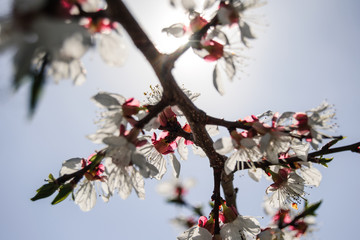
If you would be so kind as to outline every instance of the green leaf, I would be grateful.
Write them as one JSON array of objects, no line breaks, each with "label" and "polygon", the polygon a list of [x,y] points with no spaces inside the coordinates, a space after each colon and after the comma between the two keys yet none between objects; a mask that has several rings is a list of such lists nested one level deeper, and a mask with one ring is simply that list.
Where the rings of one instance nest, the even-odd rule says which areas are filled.
[{"label": "green leaf", "polygon": [[37,190],[37,194],[32,198],[30,199],[33,201],[51,196],[58,188],[59,186],[54,182],[49,182],[41,187]]},{"label": "green leaf", "polygon": [[319,164],[324,165],[322,166],[328,167],[327,163],[331,162],[334,158],[333,157],[331,158],[322,158],[322,157],[317,160],[319,160]]},{"label": "green leaf", "polygon": [[61,186],[58,194],[54,199],[51,204],[54,205],[64,200],[68,197],[69,194],[73,192],[73,185],[71,182]]},{"label": "green leaf", "polygon": [[48,177],[49,178],[49,182],[55,182],[56,180],[52,174],[50,173]]},{"label": "green leaf", "polygon": [[322,202],[322,200],[318,202],[305,207],[305,209],[303,213],[302,212],[303,217],[311,215],[314,216],[316,216],[315,211],[318,209]]},{"label": "green leaf", "polygon": [[42,63],[40,69],[33,71],[32,76],[32,84],[30,94],[29,112],[29,116],[32,117],[34,113],[41,95],[45,83],[46,77],[45,71],[48,63],[49,62],[47,53],[42,59]]},{"label": "green leaf", "polygon": [[91,162],[90,172],[93,170],[94,170],[95,167],[98,166],[103,159],[105,155],[103,154],[97,153],[99,154],[94,155],[89,161]]}]

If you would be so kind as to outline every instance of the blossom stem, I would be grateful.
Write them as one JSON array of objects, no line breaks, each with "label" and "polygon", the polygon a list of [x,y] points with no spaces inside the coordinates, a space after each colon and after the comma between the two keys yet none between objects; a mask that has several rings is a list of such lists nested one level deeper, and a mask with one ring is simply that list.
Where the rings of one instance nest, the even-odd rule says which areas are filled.
[{"label": "blossom stem", "polygon": [[[62,176],[56,179],[55,182],[60,185],[65,183],[66,182],[71,179],[73,179],[74,184],[77,184],[81,179],[87,171],[99,164],[99,162],[92,162],[91,164],[87,165],[83,168],[71,174],[65,174]],[[105,148],[97,153],[97,155],[100,155],[105,156]]]},{"label": "blossom stem", "polygon": [[226,127],[230,131],[235,129],[238,128],[246,130],[250,130],[252,127],[245,124],[241,122],[237,121],[229,121],[222,119],[217,118],[207,115],[207,119],[206,124],[221,126]]}]

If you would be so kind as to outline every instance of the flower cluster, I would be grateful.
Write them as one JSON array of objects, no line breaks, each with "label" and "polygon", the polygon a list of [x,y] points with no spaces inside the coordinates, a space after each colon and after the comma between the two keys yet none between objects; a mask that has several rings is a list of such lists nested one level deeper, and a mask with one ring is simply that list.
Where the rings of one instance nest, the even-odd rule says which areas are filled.
[{"label": "flower cluster", "polygon": [[281,209],[274,213],[271,223],[265,228],[257,235],[257,239],[262,240],[289,239],[296,240],[301,239],[301,237],[307,234],[312,232],[312,227],[315,223],[315,210],[320,206],[321,202],[319,202],[309,206],[305,205],[304,211],[298,214],[294,214],[291,210],[287,209]]},{"label": "flower cluster", "polygon": [[[96,195],[96,191],[93,183],[97,180],[101,180],[101,186],[99,186],[103,200],[108,201],[110,197],[117,193],[124,199],[128,197],[132,191],[133,188],[140,199],[145,197],[144,182],[144,178],[154,178],[161,179],[166,171],[166,159],[163,157],[167,156],[173,168],[175,178],[179,176],[180,168],[180,163],[175,155],[175,150],[178,149],[179,156],[183,159],[187,159],[187,145],[191,145],[194,143],[189,138],[191,131],[190,127],[187,123],[182,126],[178,120],[178,116],[174,111],[181,115],[181,113],[177,108],[168,106],[155,117],[150,125],[145,128],[160,131],[159,138],[154,130],[151,137],[146,134],[144,130],[136,127],[138,122],[149,113],[149,104],[142,104],[137,100],[133,98],[126,99],[122,96],[117,94],[104,92],[100,92],[92,98],[97,105],[104,110],[100,114],[100,118],[98,122],[100,128],[94,133],[87,137],[95,143],[106,145],[101,151],[102,155],[102,159],[93,166],[88,171],[76,174],[85,176],[85,185],[80,183],[80,189],[75,196],[81,196],[81,198],[75,198],[75,203],[79,204],[81,209],[85,211],[89,210],[95,205]],[[60,175],[68,174],[67,170],[71,168],[71,172],[78,171],[92,163],[90,160],[81,160],[81,164],[82,168],[79,167],[80,160],[76,158],[76,164],[73,160],[64,162]],[[190,96],[197,97],[197,95],[187,91]],[[131,130],[125,130],[130,126]]]},{"label": "flower cluster", "polygon": [[[221,206],[219,218],[220,226],[220,235],[222,240],[241,239],[254,239],[255,236],[260,233],[260,225],[256,218],[245,216],[240,215],[234,207],[227,207],[225,201]],[[193,240],[197,239],[208,240],[212,240],[214,233],[215,221],[212,214],[210,214],[209,218],[202,216],[199,218],[198,225],[194,226],[187,230],[183,233],[176,239],[180,240]]]},{"label": "flower cluster", "polygon": [[[162,31],[177,38],[187,35],[191,35],[190,39],[191,45],[195,53],[206,61],[211,62],[217,62],[214,71],[214,85],[220,94],[225,93],[222,84],[222,79],[227,78],[231,80],[235,77],[237,71],[235,63],[242,61],[241,58],[240,45],[248,46],[247,40],[255,38],[249,25],[246,20],[246,12],[253,7],[261,4],[258,0],[244,1],[206,1],[202,9],[197,6],[196,1],[191,0],[181,1],[182,7],[188,12],[190,20],[188,26],[182,23],[177,23],[163,29]],[[234,40],[233,35],[239,36]]]},{"label": "flower cluster", "polygon": [[[121,66],[127,57],[127,49],[123,39],[120,34],[120,28],[104,16],[96,16],[95,13],[104,10],[104,2],[101,0],[66,0],[52,1],[39,0],[30,2],[24,1],[14,1],[12,14],[9,19],[4,19],[0,21],[0,51],[10,47],[15,47],[14,64],[14,79],[13,84],[16,89],[20,87],[26,79],[32,79],[34,88],[32,99],[32,108],[35,108],[38,93],[43,85],[44,79],[49,75],[56,81],[63,79],[72,79],[76,85],[82,84],[86,78],[86,72],[81,61],[82,58],[89,49],[96,45],[101,57],[107,64]],[[89,17],[91,13],[95,17]]]},{"label": "flower cluster", "polygon": [[[230,134],[232,138],[221,138],[215,142],[214,147],[220,154],[230,154],[225,163],[224,169],[227,174],[245,168],[249,168],[249,174],[255,181],[259,181],[265,170],[267,175],[270,176],[274,183],[270,185],[266,191],[270,196],[267,200],[273,208],[288,208],[290,203],[296,203],[305,196],[304,186],[308,185],[315,186],[319,186],[321,178],[321,173],[308,162],[308,158],[309,144],[315,148],[318,148],[320,142],[325,138],[331,138],[319,130],[330,130],[334,127],[331,122],[334,115],[333,107],[324,101],[320,106],[305,113],[287,112],[281,114],[268,112],[259,116],[251,116],[239,121],[243,124],[248,125],[250,129],[239,133],[233,129]],[[275,165],[280,164],[285,165],[288,158],[296,158],[304,163],[288,164],[284,167],[271,167],[267,169],[256,168],[255,163],[265,162]]]}]

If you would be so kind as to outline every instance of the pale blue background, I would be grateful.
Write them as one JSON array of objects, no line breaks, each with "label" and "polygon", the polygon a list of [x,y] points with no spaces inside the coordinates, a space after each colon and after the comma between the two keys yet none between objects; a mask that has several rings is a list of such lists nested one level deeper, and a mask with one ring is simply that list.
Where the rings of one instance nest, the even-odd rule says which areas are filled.
[{"label": "pale blue background", "polygon": [[[89,80],[81,87],[73,87],[69,80],[56,85],[50,81],[32,121],[27,120],[27,105],[28,93],[25,87],[15,94],[10,91],[11,67],[11,50],[0,56],[0,140],[1,158],[0,239],[8,240],[27,239],[129,239],[175,239],[180,230],[169,224],[169,219],[182,212],[179,208],[164,204],[164,199],[155,192],[157,182],[153,180],[146,181],[146,201],[138,200],[134,194],[126,200],[115,197],[105,204],[99,199],[93,211],[84,214],[72,201],[67,200],[56,206],[50,206],[51,198],[34,202],[29,200],[49,173],[57,174],[63,161],[72,157],[87,157],[93,150],[102,148],[88,141],[85,136],[95,131],[96,107],[89,99],[99,90],[117,92],[127,97],[142,98],[142,93],[158,82],[152,70],[129,41],[130,57],[123,68],[112,68],[103,64],[95,50],[88,53],[84,60]],[[360,30],[360,2],[353,0],[279,0],[271,1],[259,11],[262,24],[255,29],[259,39],[252,42],[253,48],[245,54],[249,59],[244,70],[244,78],[225,84],[226,95],[221,98],[212,86],[212,64],[205,63],[190,51],[176,64],[176,78],[192,91],[203,93],[196,103],[208,113],[231,120],[242,118],[250,114],[258,114],[270,109],[276,111],[303,111],[316,106],[326,99],[336,107],[338,128],[336,135],[349,136],[340,144],[349,144],[360,140],[359,120]],[[328,169],[319,167],[324,177],[319,189],[307,189],[309,201],[324,200],[319,212],[318,223],[309,239],[353,239],[358,237],[360,189],[359,175],[360,155],[353,153],[334,154],[335,158]],[[169,8],[167,0],[139,1],[126,1],[148,33],[157,39],[162,28],[174,23],[175,11]],[[264,216],[261,203],[269,182],[255,183],[247,177],[247,172],[236,175],[235,184],[239,189],[238,200],[239,211],[244,215]],[[182,166],[182,177],[197,177],[197,185],[187,196],[194,202],[207,203],[212,193],[212,180],[208,160],[191,156]],[[2,13],[8,12],[8,1],[2,0]],[[264,227],[269,219],[260,220]],[[168,173],[165,178],[172,177]]]}]

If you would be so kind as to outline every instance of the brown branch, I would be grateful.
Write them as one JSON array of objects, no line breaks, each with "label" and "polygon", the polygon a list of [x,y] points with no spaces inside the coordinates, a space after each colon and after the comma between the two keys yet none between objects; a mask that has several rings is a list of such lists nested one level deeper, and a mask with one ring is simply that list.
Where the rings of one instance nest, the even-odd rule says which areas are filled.
[{"label": "brown branch", "polygon": [[324,149],[314,152],[308,154],[308,158],[310,158],[318,156],[330,154],[335,153],[342,152],[346,151],[359,152],[359,150],[360,142],[358,142],[353,144],[340,147],[333,148],[329,149]]},{"label": "brown branch", "polygon": [[219,211],[221,203],[220,186],[221,178],[223,170],[222,168],[218,168],[214,167],[213,169],[214,181],[214,188],[212,198],[213,201],[214,199],[214,206],[212,211],[213,215],[213,218],[215,222],[214,235],[216,235],[220,233],[219,216]]},{"label": "brown branch", "polygon": [[241,122],[237,121],[229,121],[222,119],[217,118],[210,116],[207,115],[207,119],[206,124],[213,125],[221,126],[225,127],[230,130],[238,128],[246,130],[250,130],[252,127]]},{"label": "brown branch", "polygon": [[236,191],[234,188],[233,183],[234,177],[233,173],[232,173],[228,175],[223,171],[221,178],[221,185],[224,193],[225,199],[226,202],[228,206],[234,206],[236,209]]},{"label": "brown branch", "polygon": [[[207,118],[206,114],[195,106],[191,100],[185,95],[176,82],[171,72],[173,68],[174,62],[188,46],[187,46],[170,56],[173,60],[169,62],[169,55],[164,55],[159,52],[135,19],[121,0],[107,0],[108,6],[107,10],[109,18],[120,23],[127,32],[135,45],[145,57],[151,65],[163,88],[163,100],[170,105],[177,105],[183,113],[187,120],[191,128],[193,135],[194,143],[203,149],[210,161],[210,166],[214,168],[214,172],[217,169],[223,169],[225,157],[217,153],[213,146],[213,141],[206,130]],[[191,44],[197,41],[207,32],[209,28],[217,23],[217,17],[214,17],[214,19],[200,31],[194,34],[190,41],[194,40]],[[221,171],[220,175],[219,179],[221,179]],[[220,181],[218,185],[220,186]]]},{"label": "brown branch", "polygon": [[162,98],[158,103],[150,107],[150,106],[148,107],[149,111],[149,113],[143,118],[136,123],[135,126],[136,127],[140,129],[144,128],[144,126],[148,123],[160,113],[169,105]]}]

